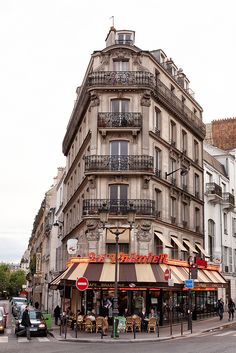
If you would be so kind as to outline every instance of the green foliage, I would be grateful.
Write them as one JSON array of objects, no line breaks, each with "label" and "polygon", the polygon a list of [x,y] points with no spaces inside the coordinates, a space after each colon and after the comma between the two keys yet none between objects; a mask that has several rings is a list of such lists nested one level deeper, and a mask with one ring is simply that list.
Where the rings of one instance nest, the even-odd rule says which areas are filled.
[{"label": "green foliage", "polygon": [[30,261],[29,267],[30,269],[30,271],[32,275],[36,273],[36,254],[34,254]]},{"label": "green foliage", "polygon": [[23,270],[16,270],[18,271],[11,272],[9,280],[9,294],[12,295],[18,295],[18,294],[22,289],[22,285],[26,283],[26,281],[25,274]]},{"label": "green foliage", "polygon": [[26,281],[25,274],[23,270],[11,271],[9,266],[6,264],[0,264],[0,296],[4,296],[2,295],[7,292],[7,294],[13,296],[13,295],[17,296],[20,290],[21,291],[22,289],[22,285],[26,283]]}]

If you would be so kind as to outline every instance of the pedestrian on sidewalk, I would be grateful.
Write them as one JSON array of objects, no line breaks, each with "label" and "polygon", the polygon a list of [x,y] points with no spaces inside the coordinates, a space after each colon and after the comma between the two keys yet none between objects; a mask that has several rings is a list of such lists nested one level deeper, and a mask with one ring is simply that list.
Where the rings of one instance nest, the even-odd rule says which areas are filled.
[{"label": "pedestrian on sidewalk", "polygon": [[232,299],[233,298],[230,298],[228,304],[228,310],[229,318],[228,320],[229,322],[232,316],[232,320],[234,319],[235,305],[235,304]]},{"label": "pedestrian on sidewalk", "polygon": [[22,316],[21,325],[24,326],[24,329],[20,330],[17,334],[17,336],[19,336],[26,332],[27,338],[29,340],[31,340],[30,333],[30,328],[31,324],[28,310],[28,306],[26,306]]},{"label": "pedestrian on sidewalk", "polygon": [[61,311],[59,305],[57,305],[54,310],[55,325],[58,325],[58,320],[60,319]]},{"label": "pedestrian on sidewalk", "polygon": [[221,321],[223,319],[224,309],[224,305],[223,298],[220,298],[217,303],[217,312],[220,318]]}]

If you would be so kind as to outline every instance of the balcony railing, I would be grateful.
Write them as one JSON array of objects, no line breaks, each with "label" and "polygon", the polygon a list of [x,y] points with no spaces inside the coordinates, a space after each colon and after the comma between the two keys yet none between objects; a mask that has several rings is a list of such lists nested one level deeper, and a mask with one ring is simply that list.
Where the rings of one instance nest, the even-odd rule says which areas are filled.
[{"label": "balcony railing", "polygon": [[98,128],[141,128],[142,126],[142,117],[141,113],[127,112],[122,113],[116,112],[106,112],[102,113],[98,113]]},{"label": "balcony railing", "polygon": [[220,186],[217,184],[213,182],[209,183],[207,183],[206,186],[206,191],[208,195],[216,195],[220,197],[222,197],[222,190],[221,186]]},{"label": "balcony railing", "polygon": [[101,71],[97,72],[94,72],[89,75],[88,81],[88,85],[91,86],[98,86],[96,85],[103,86],[139,86],[154,87],[154,76],[150,72],[134,71]]},{"label": "balcony railing", "polygon": [[131,199],[127,200],[117,199],[88,199],[83,201],[83,216],[89,215],[98,215],[105,206],[108,210],[110,215],[127,215],[128,210],[132,207],[136,210],[136,215],[140,215],[155,216],[155,201],[146,199]]},{"label": "balcony railing", "polygon": [[134,86],[141,87],[139,86],[147,87],[152,90],[159,100],[161,100],[166,104],[173,110],[177,112],[180,118],[186,121],[187,120],[189,124],[194,126],[198,130],[201,135],[205,136],[205,125],[197,115],[189,108],[159,79],[155,79],[154,75],[149,72],[139,71],[97,71],[99,72],[94,72],[89,75],[87,83],[89,87],[98,86],[106,87],[104,86],[121,87]]},{"label": "balcony railing", "polygon": [[92,155],[85,157],[85,171],[136,171],[153,172],[153,156],[144,155],[138,156],[140,155]]},{"label": "balcony railing", "polygon": [[131,40],[125,39],[118,39],[120,40],[115,40],[115,44],[126,45],[133,45],[134,41],[133,43],[133,40],[129,39]]},{"label": "balcony railing", "polygon": [[232,206],[234,209],[235,205],[235,199],[234,195],[228,192],[224,192],[223,195],[223,204],[227,204]]}]

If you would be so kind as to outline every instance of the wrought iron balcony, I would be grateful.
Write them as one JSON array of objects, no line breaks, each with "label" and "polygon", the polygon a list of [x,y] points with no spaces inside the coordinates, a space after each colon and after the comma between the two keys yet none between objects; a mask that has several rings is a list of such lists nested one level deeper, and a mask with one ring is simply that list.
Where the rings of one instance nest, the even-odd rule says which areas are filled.
[{"label": "wrought iron balcony", "polygon": [[146,199],[131,199],[127,200],[117,199],[87,199],[83,201],[83,215],[86,216],[95,215],[99,215],[99,214],[104,206],[105,205],[108,209],[110,215],[127,215],[127,211],[132,207],[136,210],[136,215],[155,216],[155,201]]},{"label": "wrought iron balcony", "polygon": [[149,72],[141,71],[97,71],[99,72],[94,72],[89,75],[87,83],[89,87],[99,86],[100,87],[134,87],[140,88],[142,87],[151,89],[156,98],[164,104],[167,105],[170,110],[177,114],[181,120],[188,122],[189,126],[193,126],[199,133],[203,138],[206,132],[205,125],[197,115],[190,109],[159,79],[155,79],[154,75]]},{"label": "wrought iron balcony", "polygon": [[97,71],[99,72],[94,72],[89,75],[88,81],[88,85],[91,86],[143,86],[150,87],[154,86],[154,76],[150,72],[140,71]]},{"label": "wrought iron balcony", "polygon": [[98,172],[99,171],[134,171],[153,172],[153,156],[144,155],[138,156],[140,155],[92,155],[85,157],[85,172],[92,171]]},{"label": "wrought iron balcony", "polygon": [[142,125],[142,113],[126,112],[121,113],[117,112],[105,112],[103,113],[98,113],[98,128],[136,128],[141,129]]},{"label": "wrought iron balcony", "polygon": [[223,208],[234,209],[235,205],[235,199],[234,195],[228,192],[224,192],[223,195]]},{"label": "wrought iron balcony", "polygon": [[126,45],[133,45],[134,41],[130,39],[131,40],[127,39],[118,39],[120,40],[115,40],[115,44]]},{"label": "wrought iron balcony", "polygon": [[222,199],[222,190],[221,186],[213,182],[209,183],[206,183],[206,193],[209,199],[209,201],[216,204],[216,203],[220,203]]}]

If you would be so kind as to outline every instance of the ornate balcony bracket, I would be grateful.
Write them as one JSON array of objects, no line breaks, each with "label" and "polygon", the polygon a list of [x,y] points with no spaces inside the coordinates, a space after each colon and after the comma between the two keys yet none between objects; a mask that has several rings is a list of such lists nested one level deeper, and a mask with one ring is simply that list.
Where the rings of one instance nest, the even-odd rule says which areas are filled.
[{"label": "ornate balcony bracket", "polygon": [[141,106],[143,106],[150,107],[151,105],[151,95],[150,91],[146,90],[143,95],[141,99]]},{"label": "ornate balcony bracket", "polygon": [[138,241],[146,242],[150,242],[151,238],[150,229],[151,231],[151,223],[147,221],[144,222],[143,222],[139,225],[139,229],[137,233],[137,237]]}]

